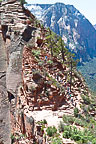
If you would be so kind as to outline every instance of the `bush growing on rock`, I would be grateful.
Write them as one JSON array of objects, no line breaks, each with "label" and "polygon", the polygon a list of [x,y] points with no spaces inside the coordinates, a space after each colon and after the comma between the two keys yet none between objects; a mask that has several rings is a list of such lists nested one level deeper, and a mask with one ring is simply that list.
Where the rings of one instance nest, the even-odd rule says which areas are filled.
[{"label": "bush growing on rock", "polygon": [[84,104],[89,105],[90,104],[90,100],[88,96],[86,96],[82,95],[82,97]]},{"label": "bush growing on rock", "polygon": [[55,136],[53,135],[57,133],[57,128],[56,130],[55,126],[51,127],[52,126],[48,127],[46,131],[48,136],[50,137]]},{"label": "bush growing on rock", "polygon": [[77,108],[75,108],[74,111],[74,116],[77,117],[78,117],[79,113],[79,109]]},{"label": "bush growing on rock", "polygon": [[56,137],[52,139],[52,144],[63,144],[62,140],[60,139],[62,138]]},{"label": "bush growing on rock", "polygon": [[75,118],[73,116],[63,115],[63,121],[68,124],[73,124],[75,120]]}]

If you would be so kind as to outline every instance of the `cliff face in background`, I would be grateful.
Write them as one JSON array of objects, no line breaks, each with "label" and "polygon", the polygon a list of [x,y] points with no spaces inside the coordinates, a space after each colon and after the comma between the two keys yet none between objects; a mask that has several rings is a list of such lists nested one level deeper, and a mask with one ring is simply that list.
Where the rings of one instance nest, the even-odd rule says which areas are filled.
[{"label": "cliff face in background", "polygon": [[66,45],[70,50],[76,54],[77,58],[78,58],[83,62],[92,58],[95,56],[96,56],[96,32],[94,28],[88,20],[72,5],[66,5],[62,3],[58,3],[50,5],[44,4],[30,5],[26,5],[28,9],[30,9],[33,14],[39,19],[43,22],[44,26],[49,27],[57,34],[59,34],[63,38]]}]

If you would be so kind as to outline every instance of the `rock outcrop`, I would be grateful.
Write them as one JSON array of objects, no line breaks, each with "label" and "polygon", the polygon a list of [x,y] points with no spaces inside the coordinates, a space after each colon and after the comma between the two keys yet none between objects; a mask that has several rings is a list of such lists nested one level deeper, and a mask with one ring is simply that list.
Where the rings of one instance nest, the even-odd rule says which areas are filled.
[{"label": "rock outcrop", "polygon": [[[3,1],[1,4],[0,11],[1,15],[0,20],[1,23],[0,28],[0,142],[2,142],[5,144],[10,144],[11,142],[10,137],[11,139],[11,135],[16,127],[16,106],[18,95],[18,89],[22,83],[22,75],[21,77],[22,69],[22,53],[24,45],[32,38],[32,35],[31,35],[34,30],[33,25],[34,21],[35,17],[27,10],[24,9],[21,5],[19,1],[15,0],[10,0],[6,1]],[[29,26],[30,19],[29,21],[29,16],[33,21],[32,23],[32,20],[30,25]],[[10,123],[11,121],[11,129],[10,127]],[[11,116],[11,120],[10,121],[10,116]],[[26,36],[27,34],[27,38]]]},{"label": "rock outcrop", "polygon": [[[10,144],[11,143],[11,139],[10,138],[11,134],[10,130],[11,132],[10,121],[10,108],[8,96],[6,85],[6,78],[7,62],[7,55],[5,43],[2,36],[1,25],[0,26],[0,143],[8,144],[8,143]],[[0,4],[0,13],[1,11],[1,2]],[[0,24],[1,22],[1,16],[0,18]]]},{"label": "rock outcrop", "polygon": [[10,136],[11,135],[10,130],[11,129],[10,126],[10,108],[9,103],[7,90],[6,85],[6,75],[7,61],[7,57],[6,53],[5,44],[2,37],[1,32],[0,34],[0,144],[1,142],[5,144],[6,144],[10,143],[9,144],[11,143]]}]

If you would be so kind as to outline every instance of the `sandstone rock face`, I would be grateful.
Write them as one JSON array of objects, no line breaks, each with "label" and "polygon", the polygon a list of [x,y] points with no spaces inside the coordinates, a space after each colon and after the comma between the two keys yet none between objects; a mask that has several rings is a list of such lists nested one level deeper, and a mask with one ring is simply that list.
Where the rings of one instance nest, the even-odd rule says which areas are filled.
[{"label": "sandstone rock face", "polygon": [[11,143],[10,136],[11,136],[10,129],[11,131],[10,126],[10,109],[9,105],[8,96],[6,89],[4,86],[0,85],[0,143],[3,142],[5,144],[10,144]]},{"label": "sandstone rock face", "polygon": [[[18,114],[16,112],[16,107],[18,96],[18,89],[22,83],[22,53],[24,45],[32,38],[32,33],[34,30],[33,26],[32,26],[34,22],[34,18],[35,18],[29,11],[24,9],[21,5],[19,1],[15,0],[8,0],[1,3],[0,4],[0,10],[1,14],[0,21],[1,25],[0,26],[0,143],[3,142],[5,143],[3,144],[10,144],[11,142],[10,137],[12,132],[13,134],[16,129],[17,131],[16,122],[17,116]],[[32,20],[31,23],[28,23],[29,15]],[[11,126],[10,128],[10,124],[11,122]],[[10,101],[10,105],[9,103]],[[11,115],[11,119],[10,117]]]},{"label": "sandstone rock face", "polygon": [[10,130],[10,109],[8,97],[6,85],[6,74],[7,62],[7,58],[5,46],[3,40],[1,33],[0,35],[0,144],[1,142],[5,144],[6,144],[10,143],[9,144],[11,143],[10,138],[11,135]]},{"label": "sandstone rock face", "polygon": [[0,35],[0,69],[2,72],[6,71],[7,63],[7,57],[6,50],[2,36],[1,32]]}]

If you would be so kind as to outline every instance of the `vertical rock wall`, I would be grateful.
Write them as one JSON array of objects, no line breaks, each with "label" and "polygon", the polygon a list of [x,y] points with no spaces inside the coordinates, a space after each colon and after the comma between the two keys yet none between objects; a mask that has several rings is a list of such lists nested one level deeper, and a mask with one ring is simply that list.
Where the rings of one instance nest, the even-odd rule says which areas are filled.
[{"label": "vertical rock wall", "polygon": [[[34,19],[35,17],[27,10],[26,10],[23,8],[18,0],[4,0],[0,5],[0,15],[1,13],[0,21],[1,25],[0,26],[0,34],[1,32],[0,39],[0,143],[9,144],[11,143],[11,139],[10,137],[13,132],[16,131],[16,123],[18,123],[17,115],[17,110],[16,105],[17,107],[18,91],[18,90],[21,84],[22,86],[22,53],[24,45],[28,43],[32,37],[32,34],[34,30],[32,22],[32,19],[34,24]],[[31,24],[29,18],[29,16],[31,19]],[[20,122],[22,120],[21,118]],[[27,123],[25,122],[24,122],[25,124]],[[10,126],[11,124],[11,128]]]},{"label": "vertical rock wall", "polygon": [[10,136],[10,109],[8,97],[6,86],[6,75],[7,61],[6,62],[7,58],[7,57],[4,43],[2,37],[1,33],[0,35],[0,143],[9,144],[11,143]]}]

